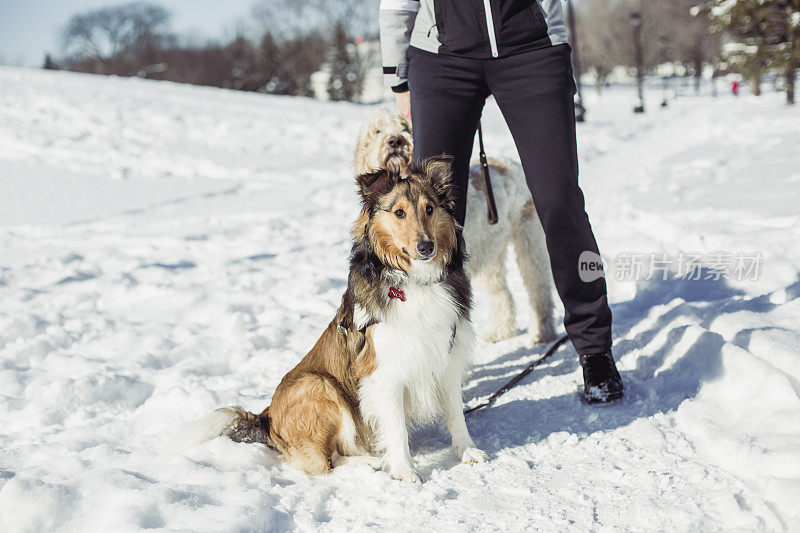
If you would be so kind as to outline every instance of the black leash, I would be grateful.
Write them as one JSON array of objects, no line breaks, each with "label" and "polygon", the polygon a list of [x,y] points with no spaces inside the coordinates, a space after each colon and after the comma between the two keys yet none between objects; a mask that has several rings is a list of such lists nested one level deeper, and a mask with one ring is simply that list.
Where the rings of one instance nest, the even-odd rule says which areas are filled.
[{"label": "black leash", "polygon": [[486,192],[488,220],[489,224],[496,224],[498,221],[498,215],[492,187],[488,162],[484,147],[481,122],[478,126],[479,151],[480,164],[482,169],[482,174],[484,186]]},{"label": "black leash", "polygon": [[[483,403],[464,411],[465,415],[493,404],[497,399],[519,383],[522,379],[533,371],[538,366],[545,362],[563,344],[567,341],[568,336],[564,335],[555,342],[547,351],[543,356],[530,364],[518,374],[492,395]],[[481,123],[479,122],[478,128],[479,150],[480,163],[482,170],[482,176],[486,194],[488,219],[489,224],[496,224],[498,221],[498,215],[492,187],[488,162],[484,146]]]},{"label": "black leash", "polygon": [[518,374],[492,395],[483,403],[464,411],[465,415],[477,410],[487,407],[494,403],[497,399],[519,383],[523,378],[529,374],[538,366],[545,362],[548,358],[552,356],[559,347],[567,341],[568,336],[564,335],[555,342],[547,351],[544,355],[530,364]]}]

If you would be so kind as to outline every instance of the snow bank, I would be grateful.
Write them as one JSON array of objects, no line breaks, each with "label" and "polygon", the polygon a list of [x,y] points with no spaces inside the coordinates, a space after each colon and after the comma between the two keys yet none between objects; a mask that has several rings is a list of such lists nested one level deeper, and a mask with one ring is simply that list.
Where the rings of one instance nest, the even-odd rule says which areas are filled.
[{"label": "snow bank", "polygon": [[[332,315],[345,285],[349,224],[356,211],[349,161],[357,127],[371,108],[152,82],[0,67],[0,531],[169,529],[174,530],[546,530],[800,530],[800,247],[800,218],[795,205],[800,191],[800,111],[782,106],[782,97],[685,97],[641,117],[630,113],[633,95],[623,89],[589,99],[590,121],[579,128],[583,182],[591,218],[606,259],[617,269],[631,256],[700,254],[701,280],[678,279],[672,274],[629,280],[615,269],[608,280],[615,321],[615,351],[627,388],[625,401],[607,409],[579,403],[580,368],[569,347],[493,406],[467,419],[475,440],[491,457],[485,465],[460,465],[440,428],[422,428],[412,435],[412,449],[425,483],[407,486],[365,466],[345,466],[315,480],[289,468],[265,447],[215,439],[181,454],[170,451],[177,428],[226,404],[262,410],[283,374],[308,350]],[[480,344],[478,364],[463,388],[469,405],[486,396],[545,349],[526,350],[521,336],[495,345]],[[761,254],[755,279],[724,279],[712,260],[716,252]],[[485,116],[486,146],[493,155],[516,156],[497,107],[490,103]],[[479,330],[488,313],[479,292],[476,318]],[[519,294],[521,281],[510,262],[513,289]],[[526,303],[520,298],[519,328],[525,327]]]}]

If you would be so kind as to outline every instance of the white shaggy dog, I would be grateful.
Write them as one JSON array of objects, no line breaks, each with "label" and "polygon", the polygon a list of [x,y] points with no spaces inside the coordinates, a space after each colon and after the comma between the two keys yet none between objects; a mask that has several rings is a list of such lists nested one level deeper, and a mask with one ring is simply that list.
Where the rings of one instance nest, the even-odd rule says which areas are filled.
[{"label": "white shaggy dog", "polygon": [[[528,294],[531,310],[529,333],[529,344],[555,340],[554,308],[550,267],[544,234],[520,164],[509,160],[490,159],[492,185],[498,212],[499,223],[492,225],[488,223],[486,198],[479,164],[474,163],[470,169],[464,236],[470,258],[468,265],[469,274],[489,293],[492,311],[492,319],[489,329],[483,334],[486,340],[495,342],[515,335],[515,310],[513,298],[507,286],[505,262],[508,245],[513,245],[518,266]],[[392,167],[406,173],[414,152],[410,125],[402,115],[382,107],[370,115],[363,124],[360,130],[355,151],[354,164],[356,173],[360,174],[384,167]]]}]

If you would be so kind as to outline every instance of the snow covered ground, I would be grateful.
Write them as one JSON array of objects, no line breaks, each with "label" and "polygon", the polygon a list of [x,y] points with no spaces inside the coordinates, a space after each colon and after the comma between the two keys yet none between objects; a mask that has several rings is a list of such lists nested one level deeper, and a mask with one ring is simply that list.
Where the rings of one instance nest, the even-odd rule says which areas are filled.
[{"label": "snow covered ground", "polygon": [[[371,108],[161,83],[2,67],[0,71],[0,531],[126,531],[148,528],[197,531],[304,530],[712,530],[800,531],[800,109],[785,108],[782,96],[685,96],[660,110],[653,94],[647,115],[632,115],[632,91],[621,88],[589,99],[589,122],[579,127],[582,175],[590,216],[609,267],[616,354],[628,391],[623,403],[607,408],[590,407],[577,400],[581,377],[575,352],[567,347],[492,407],[467,418],[475,441],[491,456],[488,464],[460,465],[440,428],[422,428],[412,435],[412,450],[425,483],[404,485],[366,467],[347,466],[315,480],[287,467],[267,448],[217,439],[180,455],[168,448],[177,427],[222,405],[239,404],[257,412],[267,404],[281,376],[308,350],[333,314],[345,285],[348,225],[357,211],[351,176],[351,150],[358,125]],[[519,337],[495,345],[479,344],[478,364],[463,388],[467,405],[490,393],[546,348],[524,349],[525,302],[519,298]],[[487,148],[492,155],[514,155],[513,145],[495,105],[486,111]],[[683,260],[693,257],[701,264],[700,279],[680,279]],[[479,330],[488,313],[479,292],[476,319]],[[521,290],[521,281],[510,263],[512,285]],[[644,266],[638,277],[628,266]]]}]

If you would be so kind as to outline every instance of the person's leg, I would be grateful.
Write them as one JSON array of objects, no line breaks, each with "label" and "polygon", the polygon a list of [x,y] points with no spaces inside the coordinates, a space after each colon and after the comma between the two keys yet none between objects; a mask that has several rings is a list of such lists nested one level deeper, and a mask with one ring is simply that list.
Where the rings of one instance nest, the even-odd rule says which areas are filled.
[{"label": "person's leg", "polygon": [[606,353],[611,347],[611,313],[607,303],[606,285],[603,277],[590,282],[582,281],[579,274],[579,257],[584,250],[598,254],[598,248],[584,206],[584,196],[578,184],[578,168],[573,100],[574,86],[568,46],[564,45],[483,62],[487,83],[501,110],[514,138],[531,192],[544,229],[555,284],[565,308],[565,327],[578,354]]},{"label": "person's leg", "polygon": [[434,54],[411,47],[408,54],[409,64],[408,80],[411,100],[412,125],[414,142],[414,160],[419,161],[428,157],[446,154],[453,156],[453,180],[457,190],[455,213],[459,225],[464,223],[470,159],[477,127],[488,91],[485,85],[482,68],[479,60]]}]

